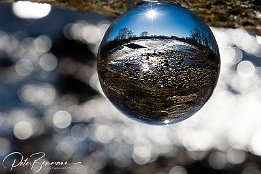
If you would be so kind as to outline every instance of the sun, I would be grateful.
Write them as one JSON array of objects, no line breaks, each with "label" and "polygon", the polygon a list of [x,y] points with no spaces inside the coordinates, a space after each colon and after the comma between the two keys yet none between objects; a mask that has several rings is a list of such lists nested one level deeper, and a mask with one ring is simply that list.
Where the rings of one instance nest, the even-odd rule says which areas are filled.
[{"label": "sun", "polygon": [[146,17],[153,20],[154,19],[158,16],[158,12],[154,9],[151,9],[146,12]]}]

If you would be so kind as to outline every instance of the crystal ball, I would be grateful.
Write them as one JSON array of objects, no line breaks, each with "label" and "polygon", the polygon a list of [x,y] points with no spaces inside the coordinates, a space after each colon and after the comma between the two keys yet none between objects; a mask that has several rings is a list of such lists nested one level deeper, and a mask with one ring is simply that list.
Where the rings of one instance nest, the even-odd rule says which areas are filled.
[{"label": "crystal ball", "polygon": [[100,84],[105,94],[115,107],[127,116],[133,119],[146,123],[156,125],[167,125],[181,121],[191,116],[201,109],[211,96],[218,80],[220,68],[220,57],[218,47],[215,39],[211,31],[207,25],[194,14],[188,10],[174,3],[146,2],[128,11],[114,21],[108,29],[100,45],[97,66]]}]

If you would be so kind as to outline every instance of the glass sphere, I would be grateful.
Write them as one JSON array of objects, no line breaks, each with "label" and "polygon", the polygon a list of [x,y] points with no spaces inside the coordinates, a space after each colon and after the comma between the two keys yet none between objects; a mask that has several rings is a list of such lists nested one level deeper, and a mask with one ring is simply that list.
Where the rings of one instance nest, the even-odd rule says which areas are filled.
[{"label": "glass sphere", "polygon": [[140,5],[128,11],[113,22],[107,31],[100,46],[97,65],[100,83],[105,94],[114,105],[116,107],[127,116],[136,120],[155,125],[166,125],[181,121],[191,116],[201,108],[208,100],[212,94],[218,79],[220,68],[220,57],[217,44],[213,35],[209,27],[205,24],[194,14],[188,10],[178,5],[171,3],[148,2]]}]

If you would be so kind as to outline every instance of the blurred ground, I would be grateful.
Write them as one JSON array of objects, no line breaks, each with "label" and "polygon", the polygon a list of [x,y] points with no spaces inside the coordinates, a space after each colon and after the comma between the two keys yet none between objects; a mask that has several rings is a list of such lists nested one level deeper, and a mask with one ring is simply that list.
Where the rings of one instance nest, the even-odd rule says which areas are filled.
[{"label": "blurred ground", "polygon": [[[177,3],[189,9],[195,13],[199,16],[209,25],[215,27],[245,28],[249,31],[254,32],[260,35],[261,33],[261,6],[259,0],[201,0],[160,0],[166,2],[172,2]],[[56,6],[61,7],[69,8],[74,10],[83,12],[90,11],[102,14],[118,16],[124,12],[129,8],[133,8],[132,7],[141,0],[79,0],[75,1],[67,0],[32,0],[38,2],[46,2]],[[14,0],[0,0],[3,2],[14,2]],[[151,0],[144,0],[147,1],[153,1]]]},{"label": "blurred ground", "polygon": [[[112,20],[108,17],[92,13],[79,13],[48,6],[20,6],[1,3],[0,8],[0,156],[0,173],[14,173],[21,174],[34,173],[49,174],[70,173],[133,174],[201,174],[205,173],[218,174],[257,174],[261,173],[261,119],[260,115],[261,93],[261,58],[261,37],[253,35],[242,29],[234,29],[212,28],[220,49],[222,66],[219,82],[214,94],[208,103],[197,114],[185,121],[168,127],[149,126],[129,119],[118,112],[102,94],[99,86],[96,69],[96,55],[101,38]],[[15,167],[10,171],[15,158],[4,158],[12,152],[21,152],[25,159],[36,152],[44,152],[45,156],[34,167],[29,163]],[[81,164],[68,165],[62,166],[49,164],[56,161],[67,161],[71,164],[81,162]],[[38,158],[34,156],[27,160],[32,162]],[[38,9],[32,14],[28,12]],[[42,164],[41,170],[37,171]]]}]

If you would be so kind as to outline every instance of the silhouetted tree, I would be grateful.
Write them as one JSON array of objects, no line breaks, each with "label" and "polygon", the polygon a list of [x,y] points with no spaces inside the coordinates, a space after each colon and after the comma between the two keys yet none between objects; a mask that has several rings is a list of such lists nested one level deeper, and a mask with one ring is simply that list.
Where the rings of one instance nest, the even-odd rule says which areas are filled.
[{"label": "silhouetted tree", "polygon": [[208,42],[207,37],[205,33],[201,32],[200,31],[198,28],[194,28],[192,31],[191,36],[194,40],[200,44],[207,46],[208,46]]},{"label": "silhouetted tree", "polygon": [[140,35],[142,37],[144,37],[148,36],[148,32],[147,31],[143,31]]},{"label": "silhouetted tree", "polygon": [[126,39],[133,37],[134,37],[134,32],[126,27],[124,27],[124,28],[120,30],[116,38],[117,40]]}]

